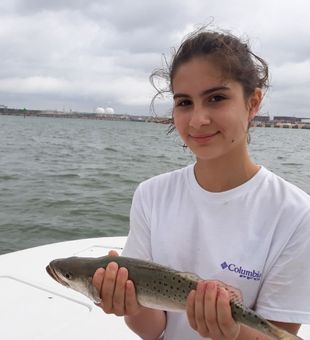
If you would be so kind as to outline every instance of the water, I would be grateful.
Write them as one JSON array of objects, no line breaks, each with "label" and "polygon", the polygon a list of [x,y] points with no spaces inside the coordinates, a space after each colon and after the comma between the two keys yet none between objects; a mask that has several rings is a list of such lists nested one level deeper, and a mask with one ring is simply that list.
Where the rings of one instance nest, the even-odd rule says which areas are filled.
[{"label": "water", "polygon": [[[129,213],[132,195],[139,182],[154,175],[181,167],[193,162],[194,158],[189,152],[183,150],[181,141],[174,135],[166,136],[167,126],[159,124],[69,119],[0,116],[0,207],[0,254],[16,250],[53,242],[81,238],[124,235],[128,233]],[[251,152],[256,162],[262,164],[303,189],[310,194],[310,177],[309,130],[273,129],[256,128],[252,133]]]}]

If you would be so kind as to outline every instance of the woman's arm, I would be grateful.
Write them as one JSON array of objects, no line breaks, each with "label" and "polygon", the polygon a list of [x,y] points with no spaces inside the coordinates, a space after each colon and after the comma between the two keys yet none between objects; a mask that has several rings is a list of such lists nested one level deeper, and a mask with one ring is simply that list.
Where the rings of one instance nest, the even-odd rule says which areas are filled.
[{"label": "woman's arm", "polygon": [[159,339],[161,335],[165,329],[166,325],[166,313],[163,311],[145,308],[141,308],[140,312],[132,316],[125,316],[125,321],[129,328],[145,340],[152,340]]}]

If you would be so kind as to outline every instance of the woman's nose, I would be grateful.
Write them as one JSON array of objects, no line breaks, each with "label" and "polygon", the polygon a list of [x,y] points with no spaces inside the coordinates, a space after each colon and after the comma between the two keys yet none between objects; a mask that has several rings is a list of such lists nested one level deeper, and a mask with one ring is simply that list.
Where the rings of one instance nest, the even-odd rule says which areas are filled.
[{"label": "woman's nose", "polygon": [[200,106],[198,108],[198,106],[194,108],[191,114],[190,122],[189,123],[190,127],[197,129],[204,125],[208,125],[211,123],[211,119],[209,113],[207,109]]}]

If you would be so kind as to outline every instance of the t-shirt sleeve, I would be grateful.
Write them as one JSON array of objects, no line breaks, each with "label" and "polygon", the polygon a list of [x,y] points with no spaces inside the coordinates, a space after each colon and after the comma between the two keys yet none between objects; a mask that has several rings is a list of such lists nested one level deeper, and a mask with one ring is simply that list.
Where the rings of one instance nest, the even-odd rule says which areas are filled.
[{"label": "t-shirt sleeve", "polygon": [[152,260],[151,249],[151,228],[150,224],[151,216],[150,208],[143,192],[142,184],[140,184],[136,190],[133,197],[132,204],[130,211],[130,228],[127,240],[124,248],[122,254],[124,256],[132,257],[147,260]]},{"label": "t-shirt sleeve", "polygon": [[267,319],[277,321],[305,324],[310,323],[310,211],[308,211],[302,219],[295,231],[289,240],[264,280],[256,304],[256,311]]}]

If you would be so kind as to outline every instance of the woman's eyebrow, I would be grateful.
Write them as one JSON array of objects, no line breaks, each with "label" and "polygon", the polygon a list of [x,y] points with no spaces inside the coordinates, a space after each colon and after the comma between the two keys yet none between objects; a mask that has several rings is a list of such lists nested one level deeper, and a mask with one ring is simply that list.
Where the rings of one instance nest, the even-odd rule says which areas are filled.
[{"label": "woman's eyebrow", "polygon": [[[205,90],[199,94],[201,95],[199,96],[204,96],[220,90],[225,90],[223,91],[230,90],[230,88],[226,86],[218,86],[216,87],[215,87]],[[190,95],[182,93],[176,93],[173,95],[173,99],[174,99],[182,97],[190,97]]]},{"label": "woman's eyebrow", "polygon": [[230,88],[226,86],[216,86],[218,87],[214,87],[204,91],[200,94],[200,96],[204,96],[217,91],[222,90],[227,91],[225,90],[230,90]]}]

